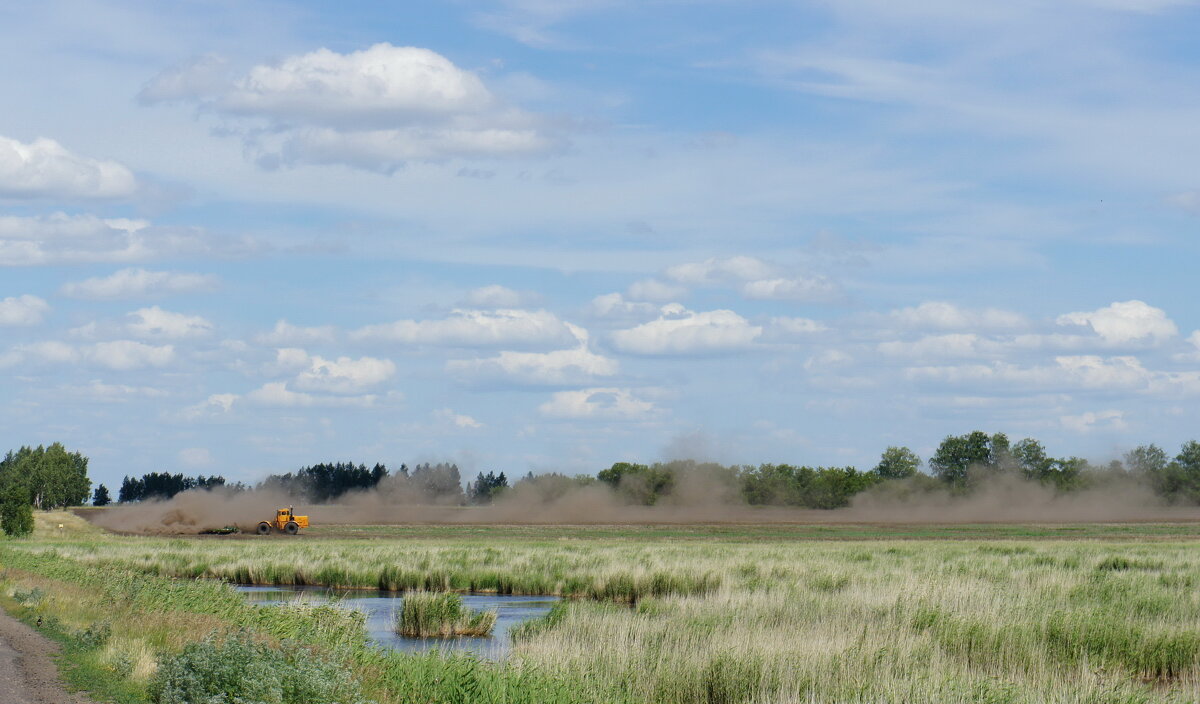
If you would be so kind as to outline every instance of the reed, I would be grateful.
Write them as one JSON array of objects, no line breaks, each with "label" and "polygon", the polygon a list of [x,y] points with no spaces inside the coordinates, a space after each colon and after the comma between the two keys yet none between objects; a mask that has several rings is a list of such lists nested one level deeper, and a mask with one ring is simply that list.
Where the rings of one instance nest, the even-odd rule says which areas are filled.
[{"label": "reed", "polygon": [[495,610],[480,611],[464,606],[460,594],[411,591],[404,593],[402,607],[395,613],[394,630],[402,636],[416,637],[490,636],[498,616]]}]

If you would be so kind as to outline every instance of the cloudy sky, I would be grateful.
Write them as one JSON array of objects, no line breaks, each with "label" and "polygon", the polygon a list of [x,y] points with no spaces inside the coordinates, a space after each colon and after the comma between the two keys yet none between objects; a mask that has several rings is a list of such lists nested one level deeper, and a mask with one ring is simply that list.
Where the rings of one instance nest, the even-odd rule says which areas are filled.
[{"label": "cloudy sky", "polygon": [[1170,448],[1199,435],[1200,312],[1195,273],[1200,254],[1200,6],[1183,0],[879,1],[490,0],[430,2],[48,1],[0,7],[0,441],[7,447],[60,440],[90,456],[96,481],[156,470],[215,473],[246,481],[322,460],[460,462],[468,476],[479,470],[593,472],[613,462],[688,455],[725,461],[872,465],[884,446],[906,444],[925,457],[944,435],[980,429],[1041,438],[1052,453],[1105,459],[1143,441]]}]

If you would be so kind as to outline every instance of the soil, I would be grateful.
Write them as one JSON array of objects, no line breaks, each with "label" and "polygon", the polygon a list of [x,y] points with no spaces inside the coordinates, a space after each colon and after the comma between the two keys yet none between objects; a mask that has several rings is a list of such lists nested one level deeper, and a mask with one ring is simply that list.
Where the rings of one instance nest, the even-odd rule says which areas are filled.
[{"label": "soil", "polygon": [[25,624],[0,611],[0,702],[7,704],[96,704],[93,700],[79,693],[70,693],[65,689],[53,656],[58,652],[58,645]]}]

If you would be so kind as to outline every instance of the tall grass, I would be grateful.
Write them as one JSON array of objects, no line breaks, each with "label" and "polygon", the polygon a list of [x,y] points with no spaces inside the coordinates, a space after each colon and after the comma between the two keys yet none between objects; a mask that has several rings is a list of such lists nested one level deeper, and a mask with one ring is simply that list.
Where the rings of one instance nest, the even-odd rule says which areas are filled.
[{"label": "tall grass", "polygon": [[[1200,551],[1191,540],[1118,540],[890,541],[700,540],[637,538],[633,528],[612,539],[562,540],[554,527],[490,542],[484,533],[465,543],[452,529],[442,541],[428,533],[421,541],[316,540],[285,542],[108,538],[47,539],[0,545],[0,562],[10,569],[10,581],[30,604],[54,602],[66,628],[80,630],[99,617],[113,620],[109,641],[139,638],[161,654],[185,645],[132,629],[131,620],[185,619],[192,632],[249,627],[272,638],[308,641],[347,664],[380,704],[411,701],[478,702],[776,703],[997,702],[1016,704],[1195,703],[1200,697]],[[337,586],[411,585],[439,593],[489,587],[501,593],[553,593],[580,597],[560,603],[545,618],[513,630],[514,646],[506,663],[494,664],[468,657],[381,652],[365,646],[361,622],[327,607],[257,609],[221,583],[189,579],[199,576],[263,583],[324,583]]]},{"label": "tall grass", "polygon": [[464,606],[461,595],[446,592],[438,593],[413,591],[404,593],[401,609],[395,614],[394,629],[400,635],[412,637],[489,636],[495,625],[498,613],[494,610],[479,611]]}]

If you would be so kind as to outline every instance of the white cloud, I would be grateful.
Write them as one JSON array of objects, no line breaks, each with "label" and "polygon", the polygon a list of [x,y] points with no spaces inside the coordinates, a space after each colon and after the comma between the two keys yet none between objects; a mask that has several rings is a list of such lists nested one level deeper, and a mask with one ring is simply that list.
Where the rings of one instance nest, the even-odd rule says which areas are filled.
[{"label": "white cloud", "polygon": [[322,326],[306,327],[293,325],[282,319],[277,321],[272,331],[255,335],[255,342],[266,345],[301,345],[333,342],[337,329],[333,326]]},{"label": "white cloud", "polygon": [[996,330],[1018,329],[1027,325],[1026,319],[1017,313],[993,308],[976,310],[966,309],[947,302],[937,301],[928,301],[917,306],[898,309],[890,313],[891,319],[905,327],[918,329],[973,330],[977,329]]},{"label": "white cloud", "polygon": [[600,318],[628,321],[633,320],[643,320],[656,317],[661,309],[652,303],[629,301],[620,293],[615,292],[597,296],[588,304],[587,311],[590,315]]},{"label": "white cloud", "polygon": [[31,359],[39,362],[58,363],[72,363],[78,361],[80,354],[72,345],[56,341],[46,341],[42,342],[19,346],[14,351],[23,359]]},{"label": "white cloud", "polygon": [[482,428],[484,425],[469,415],[459,414],[448,408],[436,410],[433,414],[436,419],[449,423],[458,428],[465,429],[475,429]]},{"label": "white cloud", "polygon": [[124,401],[134,398],[160,398],[168,395],[165,391],[152,387],[105,383],[99,380],[93,380],[85,386],[65,386],[61,387],[64,391],[99,401],[112,402]]},{"label": "white cloud", "polygon": [[728,258],[710,258],[701,262],[686,263],[670,267],[664,272],[667,277],[682,284],[702,286],[722,285],[731,282],[743,282],[767,279],[775,275],[776,268],[756,258],[748,256],[735,256]]},{"label": "white cloud", "polygon": [[794,335],[807,335],[824,331],[828,329],[825,325],[817,321],[811,319],[799,317],[776,317],[771,319],[771,326],[778,331]]},{"label": "white cloud", "polygon": [[246,130],[247,143],[260,152],[259,162],[266,166],[306,163],[338,163],[388,174],[410,160],[434,160],[452,157],[498,157],[542,153],[557,145],[538,118],[513,107],[496,97],[476,74],[460,68],[444,56],[428,49],[380,43],[359,51],[343,54],[323,48],[306,54],[290,56],[276,64],[255,66],[242,78],[223,84],[218,79],[223,68],[214,57],[163,73],[143,90],[143,100],[173,100],[189,96],[226,115],[265,119],[273,125],[272,131]]},{"label": "white cloud", "polygon": [[133,195],[137,189],[136,179],[130,170],[117,162],[92,159],[73,154],[56,141],[42,137],[26,144],[0,135],[0,197],[70,199],[76,198],[99,199],[121,198]]},{"label": "white cloud", "polygon": [[128,314],[130,321],[127,326],[130,333],[138,337],[152,339],[178,339],[200,337],[210,334],[213,330],[213,324],[202,317],[166,311],[157,306],[139,309]]},{"label": "white cloud", "polygon": [[194,468],[205,467],[211,465],[213,461],[212,455],[207,448],[184,448],[178,452],[178,458],[181,464]]},{"label": "white cloud", "polygon": [[815,302],[831,300],[839,294],[839,288],[823,276],[796,278],[774,278],[749,281],[742,285],[742,295],[746,298],[756,300],[786,300],[804,302]]},{"label": "white cloud", "polygon": [[1114,431],[1123,430],[1128,427],[1124,419],[1124,412],[1117,410],[1108,410],[1097,412],[1086,412],[1079,415],[1065,415],[1060,417],[1060,421],[1064,427],[1075,432],[1084,433],[1100,430],[1107,430]]},{"label": "white cloud", "polygon": [[728,310],[718,310],[696,313],[676,304],[662,306],[659,319],[628,329],[615,331],[612,335],[613,344],[620,351],[637,354],[691,354],[726,351],[747,348],[762,334],[763,328],[751,324],[735,312]]},{"label": "white cloud", "polygon": [[973,333],[951,333],[949,334],[924,336],[914,341],[888,341],[878,344],[878,350],[886,356],[920,359],[955,357],[978,357],[998,354],[1003,349],[1002,345]]},{"label": "white cloud", "polygon": [[50,309],[49,304],[44,300],[36,296],[27,294],[16,297],[8,297],[0,300],[0,325],[26,326],[39,324]]},{"label": "white cloud", "polygon": [[554,393],[551,399],[539,406],[539,412],[548,418],[583,420],[644,420],[658,416],[661,412],[653,402],[637,398],[630,389],[612,388],[591,388],[580,390],[562,391]]},{"label": "white cloud", "polygon": [[1122,356],[1105,358],[1095,355],[1057,356],[1052,366],[1047,365],[1024,367],[1005,362],[972,365],[911,367],[905,371],[909,379],[938,381],[954,385],[970,383],[987,383],[1044,389],[1051,388],[1073,388],[1108,391],[1155,391],[1170,375],[1146,369],[1136,357]]},{"label": "white cloud", "polygon": [[823,276],[789,275],[781,268],[757,258],[743,255],[725,258],[713,257],[703,261],[680,264],[667,268],[664,273],[667,278],[680,284],[708,287],[726,286],[738,289],[743,297],[752,300],[784,300],[804,302],[828,301],[837,297],[841,291],[838,286]]},{"label": "white cloud", "polygon": [[1120,344],[1147,340],[1158,343],[1178,335],[1178,328],[1166,315],[1165,311],[1146,304],[1138,299],[1125,302],[1116,302],[1107,307],[1095,311],[1069,313],[1058,317],[1057,322],[1061,325],[1071,325],[1088,326],[1107,343]]},{"label": "white cloud", "polygon": [[686,287],[670,284],[654,279],[645,279],[631,284],[626,291],[626,297],[633,301],[648,301],[658,303],[665,303],[682,299],[687,293]]},{"label": "white cloud", "polygon": [[245,395],[245,400],[257,405],[276,407],[354,406],[361,407],[370,406],[374,404],[377,397],[373,395],[353,396],[318,396],[306,393],[290,391],[286,382],[268,382],[261,387],[250,392]]},{"label": "white cloud", "polygon": [[528,291],[518,291],[499,285],[490,285],[471,290],[464,299],[463,303],[473,308],[517,308],[536,303],[540,298],[536,293]]},{"label": "white cloud", "polygon": [[117,271],[108,276],[91,278],[78,282],[71,282],[64,285],[60,291],[66,296],[89,299],[117,299],[210,291],[216,288],[218,282],[217,277],[210,275],[161,271],[150,271],[138,268],[128,268]]},{"label": "white cloud", "polygon": [[29,266],[73,263],[142,261],[157,258],[187,256],[242,256],[262,250],[261,246],[249,240],[233,241],[213,237],[198,229],[157,227],[144,220],[112,218],[106,219],[91,215],[70,215],[60,212],[36,217],[0,216],[0,266]]},{"label": "white cloud", "polygon": [[86,348],[84,353],[86,358],[95,363],[116,370],[132,370],[150,367],[162,367],[172,362],[176,356],[172,345],[155,346],[129,340],[118,340],[106,342],[97,343]]},{"label": "white cloud", "polygon": [[367,326],[353,332],[351,338],[358,340],[395,342],[404,344],[461,347],[545,347],[573,342],[575,338],[569,326],[553,314],[544,310],[532,311],[513,309],[502,309],[493,311],[471,310],[456,310],[446,319],[421,321],[403,320],[392,323]]},{"label": "white cloud", "polygon": [[612,376],[618,373],[617,361],[594,353],[589,349],[587,331],[572,325],[579,342],[578,347],[544,353],[503,351],[496,357],[473,360],[450,360],[446,365],[447,372],[462,379],[479,381],[494,380],[503,380],[521,384],[548,385],[587,384],[598,378]]},{"label": "white cloud", "polygon": [[363,357],[356,360],[344,356],[333,360],[315,356],[309,360],[309,366],[296,377],[296,387],[303,390],[343,394],[354,394],[387,381],[395,374],[395,365],[391,360]]}]

